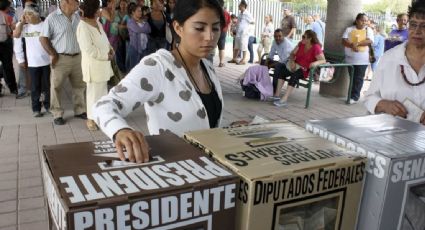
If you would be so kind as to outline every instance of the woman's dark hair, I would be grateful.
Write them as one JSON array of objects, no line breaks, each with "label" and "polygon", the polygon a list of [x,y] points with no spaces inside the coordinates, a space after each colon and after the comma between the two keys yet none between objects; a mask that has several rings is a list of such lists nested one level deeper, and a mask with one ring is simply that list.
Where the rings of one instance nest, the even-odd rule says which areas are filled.
[{"label": "woman's dark hair", "polygon": [[[206,7],[214,10],[219,17],[220,21],[221,28],[225,27],[225,20],[223,10],[217,0],[177,0],[176,5],[174,11],[174,16],[173,21],[177,21],[182,26],[186,21],[186,20],[194,15],[202,8]],[[171,26],[171,30],[176,41],[179,42],[179,37],[174,31],[173,26]]]},{"label": "woman's dark hair", "polygon": [[220,23],[221,27],[225,27],[225,20],[223,12],[223,10],[217,1],[218,0],[177,0],[176,5],[174,11],[174,16],[173,21],[177,21],[180,25],[184,24],[186,20],[195,14],[202,8],[207,7],[213,9],[219,17],[220,19]]},{"label": "woman's dark hair", "polygon": [[356,17],[354,23],[353,21],[353,25],[356,25],[356,22],[362,18],[362,17],[366,17],[368,16],[364,13],[358,13]]},{"label": "woman's dark hair", "polygon": [[11,4],[8,0],[0,0],[0,10],[3,11],[7,9]]},{"label": "woman's dark hair", "polygon": [[118,4],[115,9],[119,11],[120,9],[120,3],[124,1],[125,2],[127,3],[127,10],[128,8],[128,0],[119,0],[118,3]]},{"label": "woman's dark hair", "polygon": [[408,14],[409,19],[414,17],[414,16],[422,18],[425,18],[425,1],[416,0],[418,1],[414,1],[410,7],[409,5],[407,16]]},{"label": "woman's dark hair", "polygon": [[96,16],[95,15],[99,8],[100,2],[99,4],[99,0],[84,0],[84,2],[80,4],[80,8],[84,13],[84,17],[86,17],[92,19]]},{"label": "woman's dark hair", "polygon": [[132,2],[128,5],[127,10],[128,8],[128,15],[131,17],[133,13],[137,8],[137,7],[141,7],[140,6],[133,2]]},{"label": "woman's dark hair", "polygon": [[311,43],[313,44],[317,44],[322,45],[317,37],[317,35],[314,31],[310,30],[306,30],[304,33],[307,38],[311,38]]}]

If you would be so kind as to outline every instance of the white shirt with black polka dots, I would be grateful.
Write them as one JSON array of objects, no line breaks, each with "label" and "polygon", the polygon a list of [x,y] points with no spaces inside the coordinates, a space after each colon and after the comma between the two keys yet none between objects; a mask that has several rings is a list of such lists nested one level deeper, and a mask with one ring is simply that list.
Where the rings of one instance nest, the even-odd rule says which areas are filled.
[{"label": "white shirt with black polka dots", "polygon": [[[125,128],[131,128],[124,118],[130,113],[142,105],[145,104],[149,134],[154,135],[158,134],[163,131],[168,130],[181,137],[185,132],[190,131],[209,128],[209,122],[206,110],[201,100],[182,65],[176,61],[173,55],[168,51],[161,49],[155,53],[143,58],[117,86],[111,89],[108,95],[102,97],[93,107],[93,114],[96,122],[101,129],[108,137],[112,139],[114,134],[119,130]],[[202,60],[206,68],[208,74],[215,87],[223,106],[222,90],[218,79],[210,61]],[[222,114],[217,124],[220,125]]]}]

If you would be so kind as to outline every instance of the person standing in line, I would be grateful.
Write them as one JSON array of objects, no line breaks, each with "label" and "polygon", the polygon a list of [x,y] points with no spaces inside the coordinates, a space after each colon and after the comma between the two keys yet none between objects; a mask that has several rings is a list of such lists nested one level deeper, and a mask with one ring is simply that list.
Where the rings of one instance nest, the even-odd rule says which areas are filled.
[{"label": "person standing in line", "polygon": [[26,58],[25,59],[26,53],[26,47],[25,38],[21,38],[21,31],[24,25],[27,23],[24,16],[24,9],[26,5],[36,4],[31,0],[25,0],[22,6],[17,7],[15,17],[19,19],[13,32],[14,42],[14,49],[15,57],[19,63],[18,70],[18,94],[16,95],[16,99],[21,99],[27,97],[27,90],[30,94],[31,90],[31,79],[28,72]]},{"label": "person standing in line", "polygon": [[254,60],[254,54],[253,44],[257,43],[256,42],[256,37],[254,36],[255,32],[255,28],[254,24],[249,24],[248,29],[249,36],[248,43],[249,58],[248,63],[250,63],[252,64]]},{"label": "person standing in line", "polygon": [[[2,68],[5,81],[9,89],[11,94],[18,95],[15,73],[14,72],[12,60],[13,56],[13,45],[12,32],[16,25],[13,22],[13,18],[7,13],[11,3],[7,0],[0,0],[0,60],[2,64]],[[0,95],[2,96],[1,92],[2,86],[0,83]]]},{"label": "person standing in line", "polygon": [[149,35],[148,50],[149,53],[153,53],[160,49],[166,48],[167,44],[166,35],[166,29],[167,23],[165,14],[164,9],[164,4],[163,0],[152,0],[151,11],[148,15],[148,21],[151,31]]},{"label": "person standing in line", "polygon": [[261,58],[263,50],[264,52],[265,53],[270,53],[270,49],[272,44],[272,37],[274,33],[274,28],[272,15],[270,14],[269,14],[265,16],[264,21],[265,22],[261,35],[261,39],[257,48],[258,60],[256,63],[261,63]]},{"label": "person standing in line", "polygon": [[[247,61],[247,55],[249,36],[249,26],[250,24],[254,24],[254,20],[251,14],[247,9],[248,6],[245,0],[242,0],[239,5],[240,15],[239,13],[238,20],[236,30],[235,43],[233,59],[227,62],[230,63],[235,63],[239,65],[245,65]],[[236,59],[239,55],[240,52],[242,52],[242,58],[238,63]]]},{"label": "person standing in line", "polygon": [[65,120],[63,119],[64,111],[62,104],[61,97],[62,89],[65,79],[69,79],[72,89],[72,94],[74,117],[86,120],[87,119],[85,98],[84,94],[86,87],[82,74],[81,65],[81,58],[80,49],[76,37],[76,32],[77,26],[80,21],[80,17],[77,11],[79,4],[78,0],[61,0],[59,8],[45,19],[43,26],[42,34],[40,37],[40,42],[49,55],[51,60],[51,100],[50,102],[51,106],[50,110],[54,118],[54,124],[59,125],[65,125]]},{"label": "person standing in line", "polygon": [[383,33],[382,35],[382,27],[374,23],[375,24],[371,24],[370,27],[374,32],[374,41],[372,45],[373,50],[374,48],[374,53],[376,61],[373,63],[371,63],[371,68],[373,72],[376,70],[376,67],[379,62],[380,59],[384,53],[384,48],[385,38]]},{"label": "person standing in line", "polygon": [[305,28],[305,30],[312,30],[312,25],[313,27],[314,20],[312,15],[307,15],[307,17],[305,19],[305,25],[306,23]]},{"label": "person standing in line", "polygon": [[219,55],[219,63],[218,67],[224,67],[224,62],[225,48],[227,33],[228,29],[229,31],[229,26],[231,22],[231,18],[230,14],[224,6],[224,2],[223,0],[219,0],[219,2],[223,9],[223,12],[225,20],[225,24],[222,29],[221,32],[221,34],[217,44],[218,45]]},{"label": "person standing in line", "polygon": [[319,14],[315,14],[314,16],[313,14],[314,21],[311,29],[316,33],[317,37],[318,38],[320,43],[322,44],[322,49],[324,46],[325,32],[326,24],[322,21],[320,16]]},{"label": "person standing in line", "polygon": [[374,114],[385,113],[404,118],[425,125],[425,86],[425,1],[414,1],[408,10],[409,22],[408,33],[408,37],[406,42],[391,49],[383,54],[376,68],[375,75],[365,96],[364,105],[370,113]]},{"label": "person standing in line", "polygon": [[409,19],[407,14],[406,13],[402,13],[397,15],[397,28],[394,29],[390,32],[388,37],[385,42],[385,51],[386,51],[402,43],[408,39],[408,21]]},{"label": "person standing in line", "polygon": [[96,101],[108,93],[107,82],[113,74],[111,66],[111,61],[114,57],[114,51],[108,40],[108,38],[101,24],[98,20],[99,0],[85,0],[79,8],[83,12],[83,16],[77,28],[76,36],[81,50],[81,66],[83,74],[83,79],[87,86],[86,96],[87,98],[87,116],[88,118],[86,123],[88,130],[93,131],[98,129],[93,117],[92,108]]},{"label": "person standing in line", "polygon": [[115,6],[116,4],[116,0],[103,0],[104,7],[102,8],[101,13],[100,22],[102,23],[104,31],[106,32],[109,41],[115,52],[118,48],[120,36],[119,38],[119,26],[121,22],[119,17],[116,17],[117,13],[118,13]]},{"label": "person standing in line", "polygon": [[365,74],[369,64],[370,64],[369,57],[369,47],[373,42],[374,39],[373,32],[369,27],[366,27],[366,24],[369,18],[363,13],[359,13],[356,17],[355,21],[352,26],[347,28],[344,33],[342,37],[342,43],[345,48],[345,62],[353,65],[354,69],[353,78],[353,84],[351,94],[350,104],[357,103],[360,97],[360,94],[364,81]]},{"label": "person standing in line", "polygon": [[115,18],[114,22],[118,23],[118,40],[117,49],[113,51],[115,51],[115,58],[117,65],[121,72],[126,73],[128,72],[125,65],[126,61],[126,56],[127,48],[129,37],[127,26],[127,22],[129,18],[128,11],[128,6],[127,1],[129,0],[120,0],[119,5],[116,10]]},{"label": "person standing in line", "polygon": [[127,69],[129,71],[135,67],[140,61],[144,56],[148,54],[148,35],[151,31],[150,25],[147,23],[148,13],[149,10],[147,6],[142,7],[134,4],[129,7],[129,14],[131,18],[128,20],[127,27],[128,27],[130,40],[128,48],[128,64]]},{"label": "person standing in line", "polygon": [[42,105],[39,99],[42,93],[44,96],[43,105],[47,113],[49,113],[50,105],[50,59],[48,53],[43,48],[39,40],[43,27],[43,22],[41,21],[39,7],[33,3],[32,4],[26,5],[23,12],[27,24],[23,25],[23,23],[18,25],[21,38],[25,38],[27,53],[26,57],[27,61],[28,71],[31,78],[31,96],[33,116],[38,117],[44,116],[41,112]]},{"label": "person standing in line", "polygon": [[281,21],[281,28],[284,34],[284,36],[288,38],[292,41],[296,32],[297,24],[296,26],[295,17],[291,14],[291,10],[287,8],[283,10],[284,17]]}]

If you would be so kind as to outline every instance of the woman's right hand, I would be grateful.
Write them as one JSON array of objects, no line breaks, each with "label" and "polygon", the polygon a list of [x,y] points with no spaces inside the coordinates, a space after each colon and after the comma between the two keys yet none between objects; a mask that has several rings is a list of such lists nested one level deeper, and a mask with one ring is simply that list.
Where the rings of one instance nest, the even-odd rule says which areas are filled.
[{"label": "woman's right hand", "polygon": [[127,152],[129,161],[134,162],[141,163],[149,161],[149,147],[147,142],[144,137],[144,135],[140,132],[129,129],[120,129],[115,135],[115,145],[120,159],[124,161],[126,160],[124,153],[125,149]]}]

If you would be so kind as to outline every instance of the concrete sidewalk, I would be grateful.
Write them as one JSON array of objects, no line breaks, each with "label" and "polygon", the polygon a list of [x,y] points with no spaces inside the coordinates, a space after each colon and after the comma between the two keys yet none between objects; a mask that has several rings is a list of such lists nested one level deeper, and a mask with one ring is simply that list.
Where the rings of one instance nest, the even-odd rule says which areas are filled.
[{"label": "concrete sidewalk", "polygon": [[[7,94],[0,99],[0,230],[39,230],[47,230],[47,211],[43,191],[39,156],[43,145],[99,140],[107,137],[100,131],[92,132],[88,131],[83,120],[73,118],[72,107],[69,87],[66,87],[64,94],[66,112],[64,117],[67,121],[66,125],[60,126],[53,125],[53,117],[33,118],[31,110],[29,97],[18,100],[13,96]],[[222,68],[215,68],[221,81],[224,94],[224,118],[223,125],[227,125],[232,121],[249,118],[258,115],[271,120],[286,119],[300,126],[304,126],[305,120],[313,119],[336,118],[363,115],[367,113],[361,103],[347,106],[341,98],[323,97],[318,94],[319,87],[315,84],[312,91],[310,109],[303,109],[307,90],[303,88],[297,89],[291,97],[286,108],[279,108],[274,106],[269,102],[256,101],[244,98],[237,80],[248,66],[238,66],[231,63]],[[128,117],[128,122],[135,128],[147,133],[143,108],[139,109]],[[368,82],[365,82],[364,90],[368,88]],[[216,67],[219,62],[215,60]]]}]

